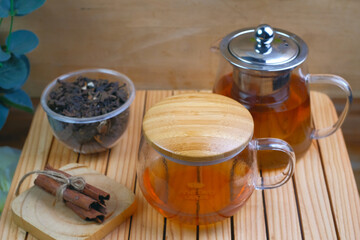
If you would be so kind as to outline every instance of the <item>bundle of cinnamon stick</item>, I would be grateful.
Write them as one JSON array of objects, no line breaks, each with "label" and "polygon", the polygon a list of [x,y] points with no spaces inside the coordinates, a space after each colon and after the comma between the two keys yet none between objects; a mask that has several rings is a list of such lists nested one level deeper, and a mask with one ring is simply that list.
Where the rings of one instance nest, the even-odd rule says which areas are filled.
[{"label": "bundle of cinnamon stick", "polygon": [[[105,220],[106,212],[106,208],[105,201],[110,199],[110,194],[87,183],[86,183],[82,191],[78,191],[74,189],[70,186],[63,192],[63,198],[65,205],[74,211],[80,217],[85,220],[91,221],[95,221],[101,223]],[[57,192],[57,189],[63,184],[45,175],[38,175],[34,183],[38,186],[43,189],[47,192],[55,196]],[[71,175],[67,173],[60,170],[55,169],[48,165],[44,169],[61,173],[67,177],[71,177]]]}]

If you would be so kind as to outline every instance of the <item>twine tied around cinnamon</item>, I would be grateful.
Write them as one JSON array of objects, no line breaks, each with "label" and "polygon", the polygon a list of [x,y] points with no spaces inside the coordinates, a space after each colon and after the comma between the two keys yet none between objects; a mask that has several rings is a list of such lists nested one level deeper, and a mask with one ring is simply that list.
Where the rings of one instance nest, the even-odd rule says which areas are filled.
[{"label": "twine tied around cinnamon", "polygon": [[33,174],[39,174],[44,175],[53,179],[62,184],[56,191],[56,202],[63,200],[63,195],[65,190],[70,186],[74,188],[75,190],[79,191],[83,191],[84,187],[85,187],[86,183],[83,177],[77,176],[70,176],[68,177],[61,173],[50,170],[37,170],[26,173],[23,177],[22,177],[16,189],[15,195],[18,196],[20,187],[24,180],[29,176]]}]

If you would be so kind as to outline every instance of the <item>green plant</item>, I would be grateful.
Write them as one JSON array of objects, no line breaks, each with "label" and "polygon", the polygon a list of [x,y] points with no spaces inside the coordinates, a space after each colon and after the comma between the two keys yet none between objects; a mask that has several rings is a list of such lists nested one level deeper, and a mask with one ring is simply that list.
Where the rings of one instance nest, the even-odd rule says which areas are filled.
[{"label": "green plant", "polygon": [[33,112],[33,107],[30,98],[21,88],[24,84],[29,76],[30,68],[29,60],[25,55],[37,47],[39,41],[37,37],[33,32],[26,30],[21,30],[13,31],[14,16],[23,16],[29,14],[43,5],[46,0],[0,0],[0,27],[5,18],[10,18],[9,29],[8,34],[3,45],[0,46],[0,130],[6,122],[10,107],[14,107],[29,112]]},{"label": "green plant", "polygon": [[5,146],[1,146],[3,147],[0,147],[1,158],[0,167],[0,217],[5,203],[6,199],[12,180],[15,171],[20,155],[21,151],[16,149]]}]

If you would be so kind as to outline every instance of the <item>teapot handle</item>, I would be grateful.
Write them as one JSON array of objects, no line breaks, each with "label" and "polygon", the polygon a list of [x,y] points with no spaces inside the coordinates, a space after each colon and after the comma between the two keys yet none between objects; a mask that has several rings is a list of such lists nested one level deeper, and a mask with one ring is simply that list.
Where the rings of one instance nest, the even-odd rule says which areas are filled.
[{"label": "teapot handle", "polygon": [[286,168],[278,174],[274,176],[266,176],[266,177],[259,175],[254,179],[254,187],[258,190],[271,189],[279,187],[286,183],[293,175],[295,167],[296,161],[295,154],[291,146],[286,142],[280,139],[274,138],[261,138],[250,141],[249,145],[255,156],[256,166],[258,166],[258,156],[257,151],[279,151],[285,153],[288,157],[288,162]]},{"label": "teapot handle", "polygon": [[319,86],[324,85],[332,85],[337,87],[341,89],[345,94],[346,98],[346,102],[343,110],[338,119],[338,121],[331,126],[326,128],[318,129],[314,129],[311,135],[311,139],[318,139],[329,136],[329,135],[333,134],[336,130],[340,128],[345,119],[350,107],[352,100],[352,91],[350,86],[348,82],[340,76],[328,74],[309,74],[305,77],[310,87],[317,85]]}]

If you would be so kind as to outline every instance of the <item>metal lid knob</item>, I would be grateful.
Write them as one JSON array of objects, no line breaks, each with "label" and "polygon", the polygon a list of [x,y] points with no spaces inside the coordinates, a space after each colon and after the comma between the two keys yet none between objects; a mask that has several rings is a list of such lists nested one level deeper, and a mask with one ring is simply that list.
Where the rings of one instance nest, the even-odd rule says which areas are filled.
[{"label": "metal lid knob", "polygon": [[271,44],[274,38],[274,32],[270,25],[264,24],[262,24],[257,27],[255,31],[255,38],[257,42],[255,49],[256,52],[262,54],[266,54],[271,52]]},{"label": "metal lid knob", "polygon": [[274,38],[274,32],[271,26],[270,26],[266,24],[261,24],[263,25],[259,25],[256,29],[255,34],[256,41],[260,44],[264,45],[267,44],[271,44]]}]

